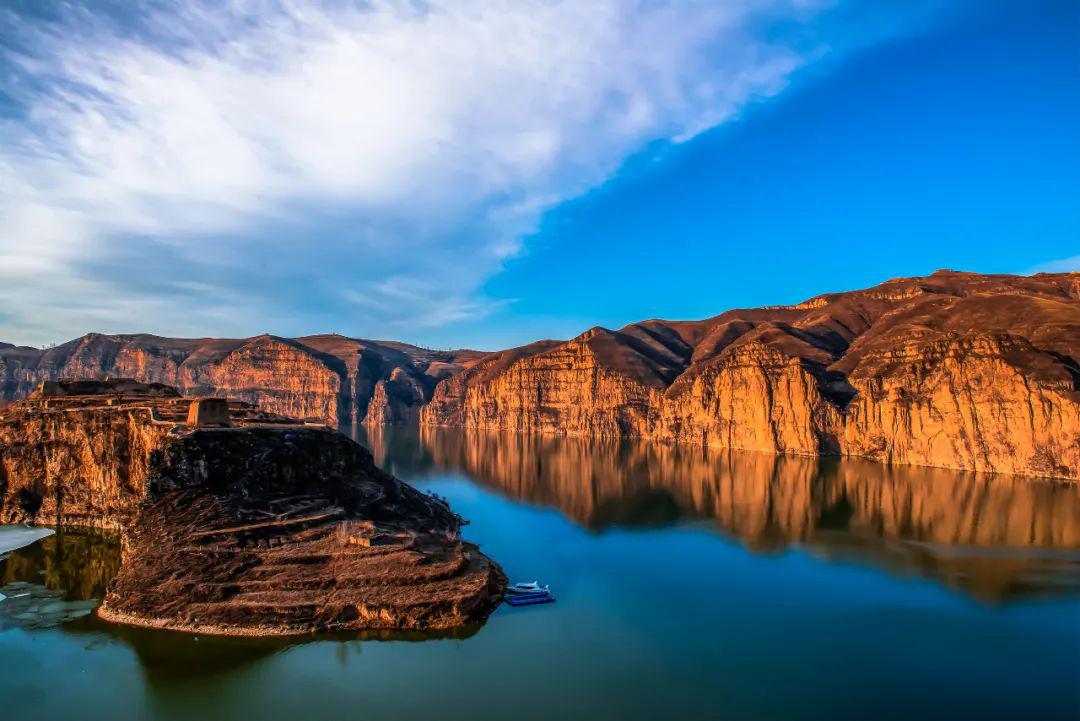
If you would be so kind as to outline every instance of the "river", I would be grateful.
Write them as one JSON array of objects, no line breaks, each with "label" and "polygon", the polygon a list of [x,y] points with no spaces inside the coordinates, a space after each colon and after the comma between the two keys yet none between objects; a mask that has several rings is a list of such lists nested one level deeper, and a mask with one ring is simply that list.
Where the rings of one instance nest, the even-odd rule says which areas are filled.
[{"label": "river", "polygon": [[[8,553],[0,565],[0,588],[13,597],[0,603],[0,716],[9,719],[590,719],[739,719],[1076,718],[1080,713],[1080,486],[834,459],[815,460],[684,447],[451,431],[383,431],[371,436],[357,430],[383,467],[416,486],[444,497],[470,522],[464,532],[515,579],[549,582],[559,602],[542,606],[498,609],[484,626],[436,636],[385,634],[267,640],[199,637],[114,626],[62,606],[99,598],[120,561],[117,539],[67,530]],[[17,595],[23,605],[40,596],[31,613],[4,611]]]}]

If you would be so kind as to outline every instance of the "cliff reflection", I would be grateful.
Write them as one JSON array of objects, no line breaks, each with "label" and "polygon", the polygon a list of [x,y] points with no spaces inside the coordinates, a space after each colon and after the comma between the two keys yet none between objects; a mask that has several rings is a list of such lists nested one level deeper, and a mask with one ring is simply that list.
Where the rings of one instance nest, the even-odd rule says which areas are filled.
[{"label": "cliff reflection", "polygon": [[92,532],[80,529],[62,530],[27,547],[10,552],[0,562],[0,586],[19,581],[34,584],[42,584],[45,588],[64,592],[65,599],[71,601],[103,598],[108,582],[117,574],[120,563],[120,544],[117,536],[96,531]]},{"label": "cliff reflection", "polygon": [[[108,623],[89,615],[60,625],[64,633],[85,637],[89,648],[123,643],[133,651],[149,685],[163,689],[183,687],[194,680],[229,676],[310,640],[335,643],[340,646],[339,661],[345,663],[343,654],[358,654],[364,642],[395,641],[422,642],[434,639],[466,639],[476,634],[482,625],[471,625],[444,630],[426,631],[377,630],[294,637],[243,637],[203,636]],[[20,591],[43,587],[60,593],[65,601],[101,600],[108,585],[118,571],[122,559],[118,535],[80,529],[66,529],[32,544],[0,555],[0,589],[11,583],[24,583]],[[31,626],[31,628],[51,628],[56,624]],[[0,613],[0,631],[5,627]]]},{"label": "cliff reflection", "polygon": [[912,467],[891,467],[859,460],[815,459],[696,447],[423,428],[418,432],[384,431],[368,438],[378,462],[410,480],[438,470],[460,472],[515,499],[555,508],[583,527],[598,531],[610,526],[668,525],[682,520],[707,519],[754,551],[779,550],[798,543],[820,557],[869,563],[896,573],[932,578],[985,600],[997,601],[1019,596],[1080,593],[1080,487],[1024,479]]}]

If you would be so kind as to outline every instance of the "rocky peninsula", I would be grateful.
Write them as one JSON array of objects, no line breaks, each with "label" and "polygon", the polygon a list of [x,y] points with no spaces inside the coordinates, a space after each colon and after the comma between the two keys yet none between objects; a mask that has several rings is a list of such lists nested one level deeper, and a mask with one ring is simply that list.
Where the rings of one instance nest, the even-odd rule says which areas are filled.
[{"label": "rocky peninsula", "polygon": [[332,429],[264,412],[251,404],[220,399],[187,399],[166,385],[113,380],[100,382],[47,382],[33,396],[0,410],[0,522],[87,526],[121,531],[122,563],[97,614],[108,620],[149,627],[228,635],[278,635],[354,629],[447,629],[480,622],[496,607],[505,580],[498,566],[460,536],[463,521],[441,501],[416,490],[377,469],[369,452]]}]

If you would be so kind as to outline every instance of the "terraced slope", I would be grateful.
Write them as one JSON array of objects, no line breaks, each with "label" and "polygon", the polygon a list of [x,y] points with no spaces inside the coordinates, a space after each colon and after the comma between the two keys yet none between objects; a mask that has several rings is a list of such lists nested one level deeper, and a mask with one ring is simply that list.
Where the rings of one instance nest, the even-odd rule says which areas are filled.
[{"label": "terraced slope", "polygon": [[110,621],[182,631],[236,635],[276,635],[352,629],[448,629],[481,623],[498,603],[505,579],[498,566],[460,536],[462,521],[444,502],[419,492],[376,468],[371,453],[336,431],[265,413],[244,403],[231,403],[223,426],[192,427],[188,404],[174,389],[127,382],[100,383],[107,392],[97,392],[91,382],[65,385],[87,395],[52,394],[20,401],[0,411],[0,522],[111,528],[122,533],[122,562],[98,613]]}]

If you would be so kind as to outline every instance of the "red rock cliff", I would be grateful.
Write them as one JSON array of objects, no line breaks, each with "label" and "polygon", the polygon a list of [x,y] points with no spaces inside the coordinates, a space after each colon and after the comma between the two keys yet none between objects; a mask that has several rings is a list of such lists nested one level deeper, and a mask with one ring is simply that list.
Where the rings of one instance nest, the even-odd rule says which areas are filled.
[{"label": "red rock cliff", "polygon": [[351,422],[394,423],[415,420],[420,404],[428,400],[436,383],[484,355],[468,351],[434,352],[400,343],[366,341],[325,334],[292,340],[266,335],[248,339],[174,339],[142,334],[114,336],[91,334],[44,351],[0,343],[0,398],[7,401],[26,397],[41,381],[63,378],[127,377],[176,385],[185,395],[216,395],[245,400],[277,413],[300,418],[316,418],[334,425]]},{"label": "red rock cliff", "polygon": [[229,395],[283,414],[335,423],[404,424],[529,431],[596,437],[637,437],[781,453],[861,456],[888,462],[1080,479],[1080,273],[1042,274],[1030,277],[940,271],[928,277],[895,279],[866,290],[822,295],[797,305],[733,310],[703,321],[645,321],[614,331],[597,327],[568,342],[545,341],[492,354],[464,351],[435,352],[399,343],[367,341],[328,335],[289,339],[266,336],[243,340],[162,338],[145,335],[89,335],[46,351],[0,344],[0,400],[20,399],[44,379],[125,376],[177,385],[185,394]]},{"label": "red rock cliff", "polygon": [[1080,480],[1080,273],[1025,277],[940,271],[929,277],[893,280],[867,290],[824,295],[794,306],[731,311],[701,322],[646,321],[615,331],[597,328],[567,343],[546,342],[497,354],[436,387],[432,401],[420,412],[423,425],[540,431],[582,436],[629,436],[780,453],[853,455],[891,462]]}]

